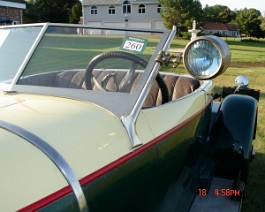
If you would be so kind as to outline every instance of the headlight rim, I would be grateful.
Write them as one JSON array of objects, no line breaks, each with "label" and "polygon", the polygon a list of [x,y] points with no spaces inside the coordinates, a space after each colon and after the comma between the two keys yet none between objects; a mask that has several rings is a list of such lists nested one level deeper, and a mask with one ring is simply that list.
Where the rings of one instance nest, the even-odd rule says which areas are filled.
[{"label": "headlight rim", "polygon": [[[214,36],[210,35],[212,36],[201,36],[197,37],[191,41],[187,44],[184,50],[183,59],[184,66],[187,71],[194,77],[200,80],[205,80],[212,79],[225,72],[226,70],[229,66],[231,59],[231,52],[229,48],[227,43],[225,41],[218,37]],[[217,49],[218,53],[220,56],[220,61],[218,66],[214,72],[208,75],[199,75],[194,71],[193,71],[188,62],[188,57],[189,51],[197,41],[206,41],[210,43]]]}]

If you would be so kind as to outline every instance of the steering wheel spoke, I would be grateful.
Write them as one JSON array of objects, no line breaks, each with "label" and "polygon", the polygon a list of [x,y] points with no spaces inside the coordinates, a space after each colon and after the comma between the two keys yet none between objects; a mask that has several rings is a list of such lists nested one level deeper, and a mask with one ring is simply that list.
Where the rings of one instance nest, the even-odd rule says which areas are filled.
[{"label": "steering wheel spoke", "polygon": [[129,71],[128,73],[127,71],[127,73],[123,79],[120,84],[120,89],[118,89],[122,92],[125,92],[132,86],[134,74],[135,74],[135,71],[138,65],[136,62],[133,62]]},{"label": "steering wheel spoke", "polygon": [[[119,87],[117,79],[117,73],[115,72],[108,74],[102,79],[101,86],[104,89],[102,90],[114,92],[119,92],[120,88],[119,90]],[[112,90],[107,88],[107,85],[109,81],[112,77],[114,82],[115,87],[116,88]]]}]

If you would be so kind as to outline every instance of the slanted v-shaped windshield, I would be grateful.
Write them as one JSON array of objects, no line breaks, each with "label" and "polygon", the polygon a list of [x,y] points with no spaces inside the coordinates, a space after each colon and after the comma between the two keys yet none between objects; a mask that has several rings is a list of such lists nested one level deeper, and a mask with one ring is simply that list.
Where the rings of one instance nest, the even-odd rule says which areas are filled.
[{"label": "slanted v-shaped windshield", "polygon": [[[64,97],[89,101],[111,110],[118,115],[129,114],[135,104],[148,80],[154,81],[156,78],[149,79],[150,73],[159,71],[157,64],[154,71],[155,61],[159,53],[163,48],[168,39],[169,31],[153,31],[141,29],[132,29],[94,28],[81,25],[51,24],[35,24],[0,28],[0,67],[1,71],[0,82],[0,86],[4,84],[10,85],[12,91]],[[149,88],[153,82],[149,82],[148,84]],[[122,107],[118,107],[122,101]]]}]

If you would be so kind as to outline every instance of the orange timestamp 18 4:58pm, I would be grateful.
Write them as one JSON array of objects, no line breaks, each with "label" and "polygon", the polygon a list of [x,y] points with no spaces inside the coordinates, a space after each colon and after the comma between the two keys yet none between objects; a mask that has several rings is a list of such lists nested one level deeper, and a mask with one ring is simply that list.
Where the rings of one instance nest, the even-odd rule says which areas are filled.
[{"label": "orange timestamp 18 4:58pm", "polygon": [[[216,196],[227,197],[238,196],[238,198],[241,194],[241,191],[236,189],[222,188],[223,189],[216,188],[214,189],[214,193]],[[207,195],[207,189],[203,188],[199,188],[201,189],[198,189],[198,195],[203,197]]]}]

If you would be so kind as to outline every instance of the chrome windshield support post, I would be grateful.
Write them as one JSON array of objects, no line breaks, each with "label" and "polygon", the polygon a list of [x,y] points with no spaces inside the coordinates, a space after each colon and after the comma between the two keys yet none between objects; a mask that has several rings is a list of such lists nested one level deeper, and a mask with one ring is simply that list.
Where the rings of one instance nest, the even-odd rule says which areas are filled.
[{"label": "chrome windshield support post", "polygon": [[[145,85],[140,93],[139,97],[131,112],[128,116],[123,116],[122,115],[121,120],[127,132],[131,142],[131,147],[132,149],[142,145],[142,143],[138,137],[137,133],[136,132],[136,121],[137,119],[143,104],[151,88],[152,84],[156,77],[158,73],[159,69],[161,65],[161,62],[157,60],[154,64],[154,65]],[[168,54],[168,50],[174,37],[176,33],[176,26],[174,26],[169,35],[161,51],[162,52],[167,55]]]}]

